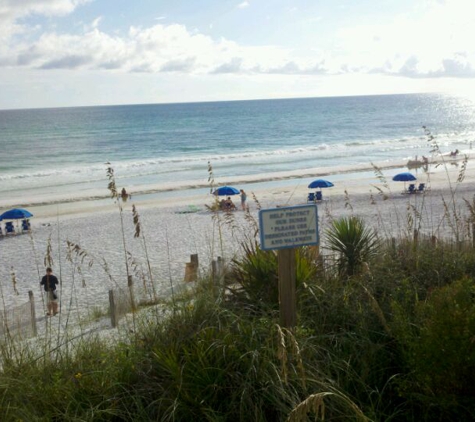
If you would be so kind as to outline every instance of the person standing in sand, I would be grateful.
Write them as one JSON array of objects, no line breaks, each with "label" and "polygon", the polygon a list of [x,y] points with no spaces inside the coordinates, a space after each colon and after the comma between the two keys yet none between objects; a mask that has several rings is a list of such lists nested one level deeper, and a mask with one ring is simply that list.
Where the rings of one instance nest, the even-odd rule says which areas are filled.
[{"label": "person standing in sand", "polygon": [[240,190],[241,206],[243,211],[247,210],[246,209],[246,204],[247,196],[244,190],[242,189]]},{"label": "person standing in sand", "polygon": [[59,283],[57,277],[53,273],[52,269],[49,266],[46,270],[46,275],[41,279],[40,285],[43,285],[47,296],[47,310],[48,308],[47,316],[57,315],[58,311],[58,296],[56,291],[56,287]]}]

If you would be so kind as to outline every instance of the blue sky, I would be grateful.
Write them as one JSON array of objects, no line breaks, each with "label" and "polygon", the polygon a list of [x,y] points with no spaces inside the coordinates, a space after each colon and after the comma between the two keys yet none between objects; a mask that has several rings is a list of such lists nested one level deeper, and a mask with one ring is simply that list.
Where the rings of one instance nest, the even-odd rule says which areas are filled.
[{"label": "blue sky", "polygon": [[418,92],[447,91],[475,97],[475,26],[473,22],[474,0],[179,0],[0,0],[0,109],[42,107],[227,100],[320,96],[361,95]]}]

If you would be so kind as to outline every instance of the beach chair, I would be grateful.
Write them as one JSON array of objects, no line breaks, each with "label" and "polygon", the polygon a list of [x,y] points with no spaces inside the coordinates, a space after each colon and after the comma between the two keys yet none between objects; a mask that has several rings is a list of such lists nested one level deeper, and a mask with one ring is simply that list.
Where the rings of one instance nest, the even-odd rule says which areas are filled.
[{"label": "beach chair", "polygon": [[420,183],[418,187],[418,192],[423,192],[425,189],[425,183]]},{"label": "beach chair", "polygon": [[22,232],[29,232],[31,231],[31,227],[30,223],[28,219],[23,219],[22,222]]},{"label": "beach chair", "polygon": [[309,193],[307,198],[307,202],[314,202],[315,200],[315,193],[311,192],[312,193]]},{"label": "beach chair", "polygon": [[5,225],[5,231],[6,235],[14,235],[16,234],[15,229],[13,223],[14,222],[6,222]]},{"label": "beach chair", "polygon": [[408,193],[415,193],[416,191],[416,189],[415,184],[410,184],[408,188]]},{"label": "beach chair", "polygon": [[316,194],[316,201],[321,201],[323,200],[322,193],[321,191],[317,191]]}]

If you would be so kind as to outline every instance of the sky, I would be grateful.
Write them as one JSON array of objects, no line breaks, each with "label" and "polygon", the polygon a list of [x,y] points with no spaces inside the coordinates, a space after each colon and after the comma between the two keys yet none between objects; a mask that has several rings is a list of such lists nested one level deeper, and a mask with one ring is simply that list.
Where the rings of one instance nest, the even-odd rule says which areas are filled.
[{"label": "sky", "polygon": [[431,92],[447,92],[475,97],[475,0],[61,0],[0,0],[0,109],[208,101]]}]

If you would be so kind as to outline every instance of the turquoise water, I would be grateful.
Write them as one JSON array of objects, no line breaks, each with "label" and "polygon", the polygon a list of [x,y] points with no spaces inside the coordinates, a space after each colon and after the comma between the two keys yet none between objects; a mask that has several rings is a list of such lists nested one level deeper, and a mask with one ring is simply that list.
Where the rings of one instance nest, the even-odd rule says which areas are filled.
[{"label": "turquoise water", "polygon": [[386,163],[388,167],[398,161],[430,154],[431,147],[422,129],[423,125],[429,127],[443,151],[469,149],[475,138],[475,105],[466,99],[432,94],[272,100],[177,104],[143,105],[0,111],[0,194],[2,198],[16,197],[20,203],[56,201],[61,195],[73,194],[83,198],[102,196],[107,183],[105,162],[111,162],[119,185],[142,191],[178,191],[208,185],[208,161],[212,164],[215,181],[225,178],[229,184],[251,175],[257,183],[288,172],[322,169],[336,172],[343,166],[354,166],[373,162]]}]

